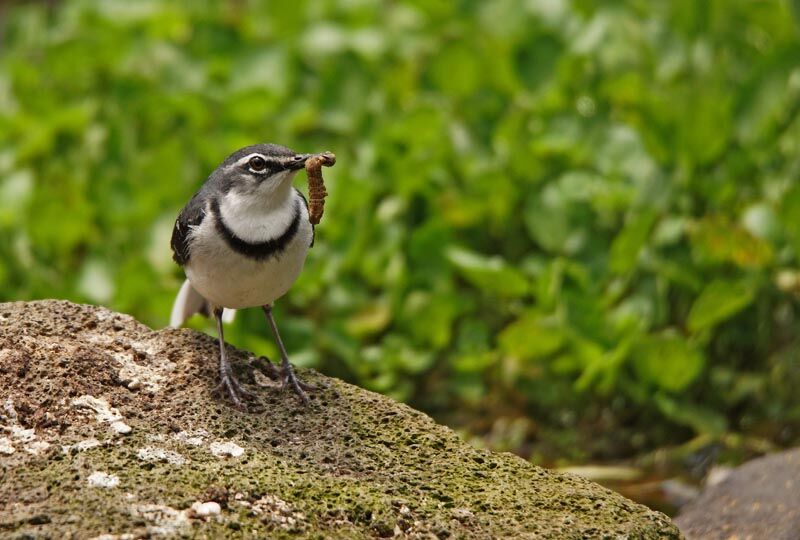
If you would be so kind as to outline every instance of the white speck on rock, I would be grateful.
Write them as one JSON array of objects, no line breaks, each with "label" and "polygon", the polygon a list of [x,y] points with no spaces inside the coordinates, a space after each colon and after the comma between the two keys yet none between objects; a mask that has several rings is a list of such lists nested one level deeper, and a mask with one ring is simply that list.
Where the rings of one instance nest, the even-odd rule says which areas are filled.
[{"label": "white speck on rock", "polygon": [[14,453],[15,449],[10,439],[6,437],[0,437],[0,454],[4,454],[9,455]]},{"label": "white speck on rock", "polygon": [[12,398],[7,398],[3,407],[5,415],[6,424],[0,423],[0,431],[4,431],[10,434],[10,438],[6,437],[0,438],[0,454],[4,454],[8,455],[13,454],[16,450],[13,443],[20,445],[25,452],[33,455],[37,455],[51,446],[49,442],[38,440],[34,429],[27,429],[22,427],[19,423],[18,416]]},{"label": "white speck on rock", "polygon": [[107,400],[103,398],[98,399],[90,395],[83,395],[73,399],[71,403],[73,407],[81,409],[89,409],[95,412],[97,416],[97,421],[110,423],[116,421],[122,420],[122,416],[116,408],[111,407]]},{"label": "white speck on rock", "polygon": [[115,432],[119,434],[124,434],[122,435],[128,434],[132,431],[131,427],[125,423],[121,421],[117,421],[110,424],[110,428]]},{"label": "white speck on rock", "polygon": [[118,486],[120,481],[116,475],[104,473],[105,472],[95,471],[88,478],[89,485],[93,487],[110,488]]},{"label": "white speck on rock", "polygon": [[250,511],[255,515],[263,516],[261,521],[270,521],[275,525],[285,530],[291,530],[296,528],[299,524],[305,520],[305,515],[301,512],[295,511],[292,505],[274,495],[266,495],[252,503]]},{"label": "white speck on rock", "polygon": [[13,401],[10,397],[4,402],[4,408],[12,425],[18,423],[18,415],[15,409]]},{"label": "white speck on rock", "polygon": [[96,438],[91,438],[79,442],[73,445],[61,445],[62,452],[66,454],[70,453],[74,448],[77,452],[81,452],[100,446],[101,444]]},{"label": "white speck on rock", "polygon": [[211,501],[205,503],[197,501],[198,502],[193,503],[190,509],[195,516],[200,517],[206,517],[214,515],[220,514],[221,510],[220,506],[217,502]]},{"label": "white speck on rock", "polygon": [[10,429],[12,437],[17,441],[23,443],[28,443],[33,441],[36,439],[35,430],[33,429],[25,429],[17,425],[11,425]]},{"label": "white speck on rock", "polygon": [[[455,508],[451,510],[451,516],[461,522],[468,521],[474,517],[473,512],[467,508]],[[403,508],[407,508],[404,505]],[[402,514],[402,508],[401,511]]]},{"label": "white speck on rock", "polygon": [[95,316],[99,321],[103,322],[114,317],[115,313],[105,308],[98,307],[95,312]]},{"label": "white speck on rock", "polygon": [[123,422],[124,418],[120,413],[118,409],[111,407],[107,400],[103,398],[98,399],[90,395],[84,395],[73,399],[71,403],[73,407],[80,409],[88,409],[93,411],[96,416],[96,421],[103,423],[108,423],[113,432],[119,434],[128,434],[133,430],[130,426]]},{"label": "white speck on rock", "polygon": [[138,458],[147,461],[160,461],[169,463],[175,465],[182,465],[186,462],[186,458],[179,453],[155,447],[142,447],[137,454]]},{"label": "white speck on rock", "polygon": [[25,451],[33,455],[37,455],[47,450],[51,446],[49,442],[43,441],[34,441],[25,445]]},{"label": "white speck on rock", "polygon": [[[148,356],[157,356],[159,351],[152,343],[146,341],[142,341],[132,340],[130,343],[131,347],[137,352],[142,353]],[[175,363],[169,362],[165,365],[174,369]]]},{"label": "white speck on rock", "polygon": [[129,352],[119,352],[111,354],[119,366],[118,377],[122,384],[131,390],[141,390],[148,394],[155,394],[160,390],[165,377],[159,372],[148,366],[136,363],[134,359],[134,354]]},{"label": "white speck on rock", "polygon": [[177,536],[181,529],[188,528],[191,524],[189,516],[191,510],[178,510],[169,506],[153,504],[143,504],[132,507],[131,512],[134,517],[140,517],[152,523],[146,528],[150,534],[156,536],[168,536],[172,537]]},{"label": "white speck on rock", "polygon": [[228,441],[223,442],[221,441],[216,441],[210,444],[210,449],[213,454],[218,457],[241,457],[244,453],[244,449],[235,443]]},{"label": "white speck on rock", "polygon": [[172,435],[173,439],[184,444],[194,446],[201,446],[208,435],[208,432],[204,429],[201,429],[193,431],[181,431]]}]

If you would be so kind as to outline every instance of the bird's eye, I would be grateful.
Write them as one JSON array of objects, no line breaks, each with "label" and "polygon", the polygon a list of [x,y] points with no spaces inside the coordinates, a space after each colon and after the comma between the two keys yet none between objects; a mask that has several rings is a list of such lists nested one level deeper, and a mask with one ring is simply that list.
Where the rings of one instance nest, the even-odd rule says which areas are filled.
[{"label": "bird's eye", "polygon": [[267,166],[265,159],[259,156],[254,156],[248,162],[250,169],[256,172],[261,172],[265,170]]}]

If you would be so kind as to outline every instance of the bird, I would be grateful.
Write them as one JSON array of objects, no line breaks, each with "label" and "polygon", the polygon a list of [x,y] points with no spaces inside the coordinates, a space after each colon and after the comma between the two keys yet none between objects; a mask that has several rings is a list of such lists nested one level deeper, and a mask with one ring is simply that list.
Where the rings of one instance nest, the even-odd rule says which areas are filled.
[{"label": "bird", "polygon": [[236,378],[226,353],[222,324],[238,309],[259,307],[263,310],[281,356],[280,375],[283,387],[290,387],[303,403],[309,403],[307,392],[316,388],[299,380],[289,359],[272,312],[273,303],[287,292],[299,276],[315,236],[314,225],[310,223],[307,199],[291,184],[295,174],[305,167],[306,160],[321,154],[302,154],[277,144],[264,143],[244,147],[229,155],[211,174],[178,215],[172,232],[171,245],[174,261],[183,268],[186,278],[174,302],[169,325],[177,328],[196,312],[214,316],[218,333],[220,388],[237,408],[247,409],[245,401],[254,397]]}]

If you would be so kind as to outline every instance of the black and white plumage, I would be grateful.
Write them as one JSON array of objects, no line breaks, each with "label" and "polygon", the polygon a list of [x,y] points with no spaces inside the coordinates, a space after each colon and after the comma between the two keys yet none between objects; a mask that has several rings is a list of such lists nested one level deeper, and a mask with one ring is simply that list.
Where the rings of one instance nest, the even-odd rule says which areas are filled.
[{"label": "black and white plumage", "polygon": [[314,227],[309,221],[308,206],[302,194],[292,187],[292,179],[312,154],[298,154],[285,147],[272,144],[260,144],[242,148],[228,157],[211,175],[183,209],[175,222],[171,242],[174,260],[184,268],[187,278],[178,295],[172,310],[171,326],[179,326],[194,313],[215,314],[220,338],[220,368],[221,384],[235,405],[243,406],[242,398],[250,394],[234,377],[226,357],[222,329],[223,309],[238,309],[258,306],[263,308],[281,351],[283,380],[306,402],[305,386],[296,379],[270,312],[273,302],[285,294],[298,277],[314,239]]}]

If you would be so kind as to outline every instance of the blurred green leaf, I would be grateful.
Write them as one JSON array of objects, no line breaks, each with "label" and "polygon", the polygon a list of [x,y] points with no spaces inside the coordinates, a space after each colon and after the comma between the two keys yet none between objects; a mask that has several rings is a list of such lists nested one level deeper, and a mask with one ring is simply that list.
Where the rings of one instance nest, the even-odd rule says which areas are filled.
[{"label": "blurred green leaf", "polygon": [[546,318],[535,312],[530,312],[523,315],[515,321],[506,326],[499,335],[498,340],[501,350],[506,354],[515,357],[520,360],[534,360],[542,358],[554,353],[562,347],[567,339],[564,332],[554,320]]},{"label": "blurred green leaf", "polygon": [[629,219],[621,231],[615,238],[611,246],[611,257],[610,261],[612,272],[623,273],[632,270],[635,266],[640,252],[645,245],[656,218],[655,212],[645,211]]},{"label": "blurred green leaf", "polygon": [[471,95],[477,90],[481,75],[480,60],[477,56],[477,51],[468,46],[469,41],[464,40],[455,42],[438,52],[435,56],[431,66],[431,77],[435,85],[441,89],[444,93],[458,98]]},{"label": "blurred green leaf", "polygon": [[753,301],[755,294],[752,283],[744,280],[737,281],[721,280],[715,280],[708,284],[703,290],[693,304],[689,313],[687,321],[689,330],[693,332],[699,332],[726,320],[740,311]]},{"label": "blurred green leaf", "polygon": [[633,365],[639,377],[643,380],[657,387],[670,392],[679,392],[695,381],[700,374],[705,364],[704,354],[697,350],[682,336],[674,332],[666,331],[659,334],[645,336],[639,339],[632,348],[631,355]]},{"label": "blurred green leaf", "polygon": [[547,187],[539,194],[531,194],[528,199],[525,210],[525,224],[531,238],[546,250],[555,253],[573,254],[582,248],[586,240],[586,232],[583,225],[588,219],[588,210],[587,205],[563,190],[560,186],[554,184]]},{"label": "blurred green leaf", "polygon": [[438,349],[446,347],[450,342],[453,322],[458,313],[461,304],[456,297],[448,294],[432,294],[421,291],[413,291],[406,297],[402,312],[403,326],[407,328],[416,342]]},{"label": "blurred green leaf", "polygon": [[725,218],[717,216],[710,216],[698,221],[693,228],[691,235],[693,249],[695,256],[702,261],[717,262],[733,262],[743,267],[762,267],[770,263],[774,254],[769,243],[755,236],[743,227]]},{"label": "blurred green leaf", "polygon": [[528,281],[521,273],[510,266],[499,256],[489,257],[458,247],[450,247],[446,249],[447,258],[466,279],[482,289],[506,297],[515,297],[524,295],[529,289]]},{"label": "blurred green leaf", "polygon": [[346,322],[345,327],[352,336],[362,339],[369,335],[378,333],[385,329],[391,321],[392,314],[389,307],[386,302],[379,300],[367,306],[360,311],[353,314]]}]

